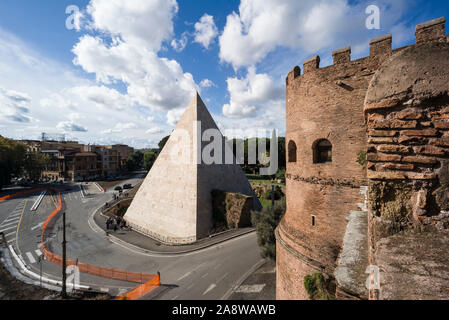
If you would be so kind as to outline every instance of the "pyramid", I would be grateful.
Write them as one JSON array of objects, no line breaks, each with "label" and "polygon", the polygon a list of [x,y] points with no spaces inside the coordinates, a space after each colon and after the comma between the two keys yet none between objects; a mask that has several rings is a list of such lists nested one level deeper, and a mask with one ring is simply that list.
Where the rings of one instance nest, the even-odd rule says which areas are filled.
[{"label": "pyramid", "polygon": [[[213,215],[211,191],[215,189],[230,192],[238,193],[254,197],[254,210],[260,210],[262,207],[250,184],[240,166],[236,161],[203,101],[197,93],[189,105],[135,196],[124,218],[133,229],[152,238],[168,244],[185,244],[192,243],[208,235],[213,226]],[[216,129],[219,134],[223,155],[221,163],[205,164],[201,156],[201,152],[210,142],[201,142],[204,132],[209,129]],[[225,162],[226,154],[231,154],[231,161]]]}]

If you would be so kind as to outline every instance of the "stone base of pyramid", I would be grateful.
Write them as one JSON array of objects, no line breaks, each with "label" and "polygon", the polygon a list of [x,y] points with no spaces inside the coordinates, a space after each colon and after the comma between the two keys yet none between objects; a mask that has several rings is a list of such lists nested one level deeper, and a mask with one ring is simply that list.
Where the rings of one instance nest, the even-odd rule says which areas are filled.
[{"label": "stone base of pyramid", "polygon": [[175,245],[173,246],[180,245],[192,244],[194,243],[198,240],[196,236],[188,237],[180,238],[182,237],[176,237],[166,236],[155,232],[149,229],[145,228],[140,225],[140,223],[133,223],[129,221],[129,218],[126,224],[130,227],[135,231],[137,232],[153,239],[167,245]]}]

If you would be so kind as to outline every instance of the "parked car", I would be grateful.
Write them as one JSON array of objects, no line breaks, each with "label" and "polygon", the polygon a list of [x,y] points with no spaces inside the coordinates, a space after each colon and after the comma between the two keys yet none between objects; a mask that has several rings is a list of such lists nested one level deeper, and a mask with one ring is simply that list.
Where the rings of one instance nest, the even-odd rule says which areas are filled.
[{"label": "parked car", "polygon": [[133,189],[132,184],[125,184],[123,187],[123,189],[132,189],[132,187]]},{"label": "parked car", "polygon": [[113,189],[116,191],[122,191],[123,190],[122,187],[118,186]]}]

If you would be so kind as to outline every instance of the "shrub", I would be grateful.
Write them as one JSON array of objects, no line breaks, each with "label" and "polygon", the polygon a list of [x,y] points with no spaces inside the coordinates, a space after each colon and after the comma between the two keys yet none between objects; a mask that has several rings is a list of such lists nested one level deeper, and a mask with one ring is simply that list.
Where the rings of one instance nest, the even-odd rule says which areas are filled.
[{"label": "shrub", "polygon": [[304,277],[304,286],[306,290],[309,295],[310,300],[334,300],[335,296],[328,291],[326,281],[321,273],[316,273],[312,275],[313,276],[308,275]]},{"label": "shrub", "polygon": [[262,249],[262,257],[271,259],[275,261],[276,255],[276,241],[274,232],[286,211],[286,205],[285,198],[284,198],[273,206],[275,207],[267,206],[269,207],[264,207],[262,211],[252,211],[251,213],[252,223],[256,230],[258,239],[258,243]]},{"label": "shrub", "polygon": [[361,151],[358,153],[357,162],[364,168],[365,168],[367,163],[367,153],[363,151]]}]

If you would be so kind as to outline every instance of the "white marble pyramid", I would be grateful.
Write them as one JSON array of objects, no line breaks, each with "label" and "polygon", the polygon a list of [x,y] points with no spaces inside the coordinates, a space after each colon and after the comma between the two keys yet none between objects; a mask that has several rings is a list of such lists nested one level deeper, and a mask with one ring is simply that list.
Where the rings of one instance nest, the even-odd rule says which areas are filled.
[{"label": "white marble pyramid", "polygon": [[229,147],[225,144],[223,136],[219,134],[223,147],[223,160],[218,164],[206,164],[201,157],[202,151],[211,142],[201,142],[204,132],[209,129],[218,129],[200,96],[196,94],[186,110],[133,200],[125,216],[127,223],[135,230],[165,243],[172,244],[183,244],[192,243],[208,235],[213,225],[212,216],[212,200],[211,191],[215,189],[243,194],[254,197],[254,209],[261,209],[261,205],[240,166],[233,159],[232,164],[225,164],[225,149]]}]

